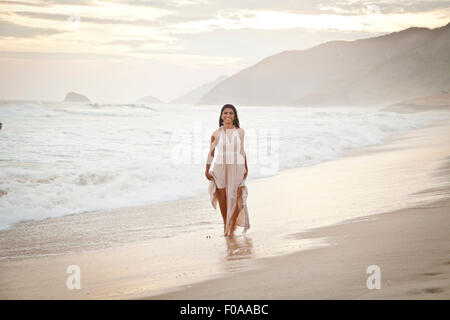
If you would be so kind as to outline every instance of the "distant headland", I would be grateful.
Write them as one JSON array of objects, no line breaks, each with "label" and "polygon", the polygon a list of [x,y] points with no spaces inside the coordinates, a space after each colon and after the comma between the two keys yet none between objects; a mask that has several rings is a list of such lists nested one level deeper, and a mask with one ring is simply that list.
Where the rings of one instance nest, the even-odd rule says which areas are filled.
[{"label": "distant headland", "polygon": [[68,92],[65,97],[64,102],[90,102],[90,100],[85,96],[81,94],[73,92]]}]

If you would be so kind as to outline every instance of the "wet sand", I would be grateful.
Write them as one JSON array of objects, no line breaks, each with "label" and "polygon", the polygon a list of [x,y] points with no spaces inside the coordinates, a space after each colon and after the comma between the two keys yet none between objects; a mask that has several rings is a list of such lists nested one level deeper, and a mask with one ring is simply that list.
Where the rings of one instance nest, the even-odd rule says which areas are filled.
[{"label": "wet sand", "polygon": [[[257,269],[197,284],[166,294],[148,297],[148,299],[373,299],[450,299],[450,200],[436,202],[424,208],[412,208],[381,214],[365,219],[358,219],[341,224],[298,234],[298,238],[327,236],[333,238],[333,246],[304,251],[280,257],[261,259]],[[380,288],[369,289],[366,283],[371,273],[367,273],[367,267],[377,265],[380,271]],[[449,194],[449,188],[441,192]]]}]

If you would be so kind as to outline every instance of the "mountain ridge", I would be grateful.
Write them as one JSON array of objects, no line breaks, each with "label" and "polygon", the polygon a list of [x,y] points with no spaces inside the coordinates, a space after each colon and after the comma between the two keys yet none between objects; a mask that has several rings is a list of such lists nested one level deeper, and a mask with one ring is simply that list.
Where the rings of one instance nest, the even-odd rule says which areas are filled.
[{"label": "mountain ridge", "polygon": [[331,40],[303,50],[286,50],[262,59],[254,65],[241,70],[215,86],[200,99],[199,104],[219,104],[223,101],[233,101],[238,104],[251,105],[316,105],[331,104],[335,105],[376,104],[387,104],[414,96],[421,96],[435,92],[442,88],[446,88],[450,82],[450,72],[445,73],[445,63],[450,60],[450,22],[446,25],[436,28],[412,27],[384,35],[350,41],[342,40]]}]

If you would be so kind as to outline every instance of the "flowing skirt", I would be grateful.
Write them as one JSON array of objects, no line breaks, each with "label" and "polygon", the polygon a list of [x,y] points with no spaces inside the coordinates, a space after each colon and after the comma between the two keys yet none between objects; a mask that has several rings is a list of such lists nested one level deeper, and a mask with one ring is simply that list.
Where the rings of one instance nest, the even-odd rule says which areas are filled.
[{"label": "flowing skirt", "polygon": [[[227,209],[225,235],[230,231],[230,224],[231,218],[237,206],[238,210],[238,215],[236,221],[236,225],[244,228],[244,233],[250,228],[247,204],[248,189],[245,183],[244,175],[246,171],[244,164],[220,164],[216,163],[211,173],[213,177],[209,184],[208,190],[210,197],[211,203],[214,209],[217,209],[218,194],[217,189],[226,189],[226,197]],[[239,187],[242,187],[242,193],[238,194]]]}]

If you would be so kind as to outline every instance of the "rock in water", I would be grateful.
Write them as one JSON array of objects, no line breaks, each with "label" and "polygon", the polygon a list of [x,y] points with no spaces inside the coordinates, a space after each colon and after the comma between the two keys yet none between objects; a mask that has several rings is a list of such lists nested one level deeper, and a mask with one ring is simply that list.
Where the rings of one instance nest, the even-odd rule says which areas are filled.
[{"label": "rock in water", "polygon": [[73,92],[68,92],[70,93],[67,93],[65,98],[64,101],[65,102],[90,102],[90,100],[85,96],[81,94]]}]

